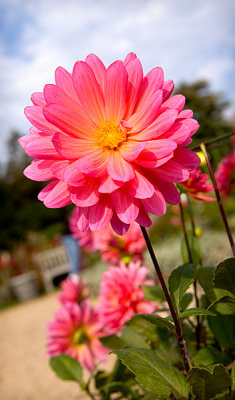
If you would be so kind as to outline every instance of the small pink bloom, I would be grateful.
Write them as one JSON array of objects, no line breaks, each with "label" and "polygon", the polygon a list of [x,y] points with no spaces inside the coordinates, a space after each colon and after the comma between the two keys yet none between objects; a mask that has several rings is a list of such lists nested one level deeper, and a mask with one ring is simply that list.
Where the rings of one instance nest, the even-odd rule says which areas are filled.
[{"label": "small pink bloom", "polygon": [[130,228],[127,233],[121,236],[114,233],[110,225],[109,225],[104,229],[94,234],[94,249],[99,250],[104,261],[112,264],[118,265],[123,257],[127,258],[130,260],[143,260],[143,252],[146,248],[146,244],[141,231],[139,225],[134,222],[130,226]]},{"label": "small pink bloom", "polygon": [[51,181],[39,194],[39,198],[47,207],[56,208],[72,203],[78,207],[78,229],[84,231],[89,229],[96,231],[101,230],[110,222],[115,232],[122,235],[128,230],[130,223],[135,221],[143,226],[148,227],[152,224],[148,214],[163,215],[166,211],[166,202],[170,204],[179,204],[180,197],[174,183],[187,181],[189,175],[189,171],[200,164],[199,156],[184,147],[191,142],[191,136],[198,130],[198,123],[193,119],[191,110],[183,110],[185,99],[182,95],[171,96],[174,86],[173,81],[164,81],[164,74],[160,67],[155,68],[144,76],[142,66],[135,54],[129,53],[124,61],[115,61],[107,69],[99,58],[91,54],[83,61],[77,61],[71,74],[61,67],[57,68],[55,75],[55,84],[46,85],[42,93],[33,93],[32,98],[33,106],[26,107],[25,112],[27,118],[32,124],[29,135],[21,138],[20,143],[28,155],[36,159],[24,171],[25,175],[31,179],[41,181]]},{"label": "small pink bloom", "polygon": [[81,278],[78,276],[76,280],[74,278],[70,278],[70,277],[62,281],[61,286],[62,290],[60,296],[58,296],[58,300],[63,304],[68,303],[80,303],[88,296],[88,292],[86,288],[86,286],[84,282],[82,282]]},{"label": "small pink bloom", "polygon": [[95,360],[101,361],[105,361],[109,351],[100,344],[99,337],[104,336],[103,328],[100,322],[99,317],[96,311],[90,307],[89,302],[85,300],[81,305],[69,303],[64,304],[56,313],[54,320],[48,324],[47,333],[48,337],[47,346],[47,352],[50,358],[51,357],[61,354],[67,354],[78,360],[82,367],[86,368],[91,371],[95,366]]},{"label": "small pink bloom", "polygon": [[229,198],[229,197],[235,188],[235,147],[232,153],[231,153],[223,159],[222,160],[219,164],[215,175],[221,195],[225,197],[225,198]]},{"label": "small pink bloom", "polygon": [[202,172],[200,168],[196,168],[190,171],[189,179],[186,181],[180,184],[184,189],[188,195],[196,199],[201,200],[209,201],[213,201],[217,200],[215,198],[204,195],[203,193],[207,193],[212,191],[214,186],[210,184],[208,180],[209,179],[207,174]]},{"label": "small pink bloom", "polygon": [[99,300],[99,306],[97,307],[102,323],[106,327],[109,334],[120,330],[125,322],[137,313],[152,313],[157,307],[155,303],[145,300],[142,285],[151,285],[155,283],[151,280],[147,280],[146,277],[149,271],[146,267],[140,266],[140,262],[132,262],[127,266],[122,262],[119,267],[111,266],[103,275]]}]

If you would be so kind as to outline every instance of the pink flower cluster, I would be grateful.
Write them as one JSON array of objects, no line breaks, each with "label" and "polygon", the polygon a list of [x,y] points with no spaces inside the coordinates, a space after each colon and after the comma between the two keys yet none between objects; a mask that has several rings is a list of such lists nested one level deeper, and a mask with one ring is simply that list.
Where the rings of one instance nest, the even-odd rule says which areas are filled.
[{"label": "pink flower cluster", "polygon": [[231,153],[222,160],[219,164],[215,175],[221,195],[228,199],[230,195],[231,195],[235,188],[235,147],[232,153]]},{"label": "pink flower cluster", "polygon": [[189,196],[199,200],[211,201],[215,201],[216,199],[212,197],[210,197],[204,194],[213,191],[213,185],[209,183],[208,179],[209,179],[207,174],[202,172],[200,168],[196,168],[190,171],[189,179],[181,184],[181,185]]},{"label": "pink flower cluster", "polygon": [[182,95],[171,96],[174,87],[173,80],[164,81],[164,74],[160,67],[155,68],[143,76],[142,66],[135,54],[129,53],[124,61],[115,61],[106,69],[101,60],[92,53],[84,61],[77,61],[71,74],[59,66],[55,73],[55,84],[46,85],[43,91],[32,95],[33,106],[26,107],[25,113],[32,126],[29,134],[20,139],[20,143],[28,155],[36,159],[25,170],[25,176],[37,181],[52,181],[39,193],[39,198],[48,207],[57,208],[72,203],[78,207],[78,217],[77,222],[79,230],[84,231],[90,229],[96,231],[102,229],[110,222],[116,234],[125,234],[133,220],[148,228],[152,223],[148,214],[163,215],[166,211],[166,203],[173,204],[179,203],[180,197],[174,183],[186,181],[189,177],[189,171],[201,163],[196,154],[184,147],[191,142],[191,136],[198,130],[198,123],[192,118],[193,114],[191,110],[183,110],[185,99]]}]

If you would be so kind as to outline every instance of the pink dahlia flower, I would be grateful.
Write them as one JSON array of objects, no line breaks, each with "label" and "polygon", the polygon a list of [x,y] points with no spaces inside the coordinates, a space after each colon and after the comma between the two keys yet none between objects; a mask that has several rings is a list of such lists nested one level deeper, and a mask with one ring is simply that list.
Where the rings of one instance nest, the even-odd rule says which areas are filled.
[{"label": "pink dahlia flower", "polygon": [[61,286],[62,290],[60,296],[58,296],[58,300],[63,304],[68,303],[81,303],[88,295],[88,291],[87,291],[85,283],[81,281],[83,280],[79,277],[78,276],[76,282],[74,278],[68,278],[62,281]]},{"label": "pink dahlia flower", "polygon": [[142,233],[138,224],[134,222],[130,226],[130,228],[127,233],[121,236],[114,233],[110,225],[98,232],[94,233],[94,249],[99,250],[104,261],[116,265],[120,263],[120,260],[124,258],[129,260],[143,260],[143,252],[146,247],[146,243],[143,237]]},{"label": "pink dahlia flower", "polygon": [[135,54],[129,53],[124,61],[116,61],[106,69],[100,59],[93,54],[89,55],[84,62],[79,60],[74,66],[72,74],[60,67],[55,72],[55,84],[45,85],[43,92],[32,94],[33,105],[25,109],[26,116],[32,124],[30,134],[21,138],[20,143],[27,154],[36,159],[25,170],[25,175],[31,179],[42,181],[52,180],[39,194],[39,198],[48,207],[57,208],[73,203],[79,208],[78,227],[83,231],[90,229],[96,231],[102,229],[110,222],[116,233],[123,234],[127,231],[131,222],[135,221],[146,227],[152,224],[148,214],[163,215],[166,211],[166,202],[173,204],[179,203],[180,197],[174,183],[187,180],[191,169],[199,165],[200,161],[197,155],[184,147],[191,142],[191,136],[198,130],[198,123],[192,118],[192,110],[183,110],[185,99],[182,95],[171,96],[174,85],[171,80],[165,81],[162,69],[158,67],[153,69],[144,78],[141,64]]},{"label": "pink dahlia flower", "polygon": [[181,185],[189,196],[199,200],[212,201],[213,201],[217,200],[213,197],[206,196],[204,193],[207,193],[213,191],[213,185],[210,184],[208,180],[209,178],[207,174],[202,172],[200,168],[196,168],[191,171],[190,172],[189,179],[183,183],[181,183]]},{"label": "pink dahlia flower", "polygon": [[47,350],[49,357],[52,357],[61,354],[67,354],[78,360],[82,367],[86,368],[91,371],[95,366],[95,360],[101,361],[105,361],[108,350],[101,345],[99,338],[104,335],[102,327],[99,320],[99,317],[96,311],[90,307],[89,302],[85,300],[81,305],[69,303],[65,304],[56,312],[54,320],[48,324],[47,333],[48,335]]},{"label": "pink dahlia flower", "polygon": [[225,197],[225,198],[229,198],[229,197],[235,188],[235,148],[234,151],[224,158],[219,164],[215,175],[221,195]]},{"label": "pink dahlia flower", "polygon": [[149,271],[146,267],[140,266],[140,262],[132,262],[127,266],[123,263],[118,266],[111,266],[103,275],[99,300],[99,305],[97,308],[103,325],[106,326],[108,333],[118,332],[122,327],[124,323],[137,313],[152,313],[157,308],[155,303],[148,301],[144,299],[144,293],[142,285],[151,285],[155,283],[151,280],[147,280],[146,277]]}]

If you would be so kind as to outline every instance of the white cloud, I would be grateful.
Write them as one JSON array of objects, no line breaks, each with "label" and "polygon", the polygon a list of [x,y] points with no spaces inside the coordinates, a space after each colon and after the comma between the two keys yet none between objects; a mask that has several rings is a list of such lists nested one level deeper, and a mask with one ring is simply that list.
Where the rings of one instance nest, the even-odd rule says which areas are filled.
[{"label": "white cloud", "polygon": [[23,114],[23,108],[30,103],[29,99],[32,92],[41,90],[45,83],[53,82],[54,70],[59,64],[70,70],[77,59],[84,59],[88,53],[95,52],[107,65],[116,59],[121,59],[130,51],[136,52],[142,61],[146,72],[157,65],[161,65],[165,72],[166,79],[174,79],[177,84],[182,80],[190,81],[200,77],[210,79],[213,87],[224,92],[234,101],[234,91],[228,83],[228,77],[234,66],[233,48],[235,39],[233,27],[234,5],[232,1],[226,0],[222,3],[218,0],[199,0],[195,2],[184,0],[177,1],[171,0],[42,0],[33,0],[26,2],[22,0],[1,0],[1,7],[5,9],[5,23],[15,28],[14,24],[21,23],[23,28],[20,32],[16,30],[15,44],[16,52],[9,55],[7,37],[0,39],[0,84],[1,96],[0,111],[1,137],[0,141],[1,149],[11,129],[16,128],[23,132],[30,127]]}]

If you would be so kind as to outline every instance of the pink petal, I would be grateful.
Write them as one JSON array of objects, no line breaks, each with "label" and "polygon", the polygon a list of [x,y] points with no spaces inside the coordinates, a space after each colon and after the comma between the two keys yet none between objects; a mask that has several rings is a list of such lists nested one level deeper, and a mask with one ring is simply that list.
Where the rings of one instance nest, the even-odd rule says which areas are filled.
[{"label": "pink petal", "polygon": [[184,109],[186,110],[181,111],[178,116],[178,118],[183,118],[183,119],[187,118],[191,118],[193,117],[193,113],[192,110]]},{"label": "pink petal", "polygon": [[129,193],[133,196],[140,199],[149,198],[153,196],[154,192],[154,187],[149,181],[146,177],[136,170],[136,172],[135,170],[136,178],[132,180],[129,184]]},{"label": "pink petal", "polygon": [[71,203],[70,194],[69,195],[67,184],[61,181],[55,180],[51,182],[39,193],[38,198],[43,201],[46,207],[51,208],[59,208],[67,205]]},{"label": "pink petal", "polygon": [[216,201],[216,198],[210,197],[205,195],[195,194],[188,192],[188,195],[198,200],[211,201]]},{"label": "pink petal", "polygon": [[33,134],[28,134],[26,135],[25,135],[19,138],[18,141],[22,148],[25,149],[26,145],[31,141],[33,136],[31,135]]},{"label": "pink petal", "polygon": [[147,143],[145,142],[138,142],[140,143],[130,140],[128,141],[123,143],[119,148],[119,150],[123,158],[128,161],[132,161],[136,159],[139,155],[145,148],[147,145]]},{"label": "pink petal", "polygon": [[127,72],[121,61],[117,61],[111,64],[107,70],[105,84],[105,104],[106,114],[107,120],[112,120],[118,123],[122,120],[125,114],[127,105],[127,83],[128,77]]},{"label": "pink petal", "polygon": [[156,176],[163,180],[170,182],[182,182],[188,179],[189,177],[189,171],[181,166],[180,164],[170,159],[167,163],[155,169],[154,174],[155,172]]},{"label": "pink petal", "polygon": [[182,120],[182,123],[186,125],[190,130],[190,136],[191,136],[199,129],[199,125],[197,121],[193,119],[189,118],[187,119]]},{"label": "pink petal", "polygon": [[186,100],[184,96],[179,94],[171,97],[166,101],[162,104],[162,106],[161,110],[169,109],[167,108],[178,110],[176,111],[181,112],[185,104],[185,100]]},{"label": "pink petal", "polygon": [[166,101],[170,96],[173,91],[174,87],[174,82],[171,80],[167,80],[169,81],[165,81],[162,88],[163,92],[163,101]]},{"label": "pink petal", "polygon": [[100,181],[99,192],[102,193],[111,193],[121,187],[124,183],[125,182],[117,181],[113,180],[109,175],[105,175],[101,177]]},{"label": "pink petal", "polygon": [[95,75],[96,79],[100,86],[103,92],[104,92],[105,77],[106,73],[106,69],[102,61],[94,54],[91,54],[87,56],[85,61],[92,69]]},{"label": "pink petal", "polygon": [[84,156],[88,153],[94,150],[95,147],[94,142],[72,137],[66,134],[58,132],[53,135],[52,142],[55,148],[59,154],[63,157],[67,159],[75,159],[80,158]]},{"label": "pink petal", "polygon": [[87,174],[92,177],[99,177],[103,175],[104,175],[107,170],[107,168],[109,153],[105,148],[96,148],[87,155],[79,159],[77,163],[77,168],[82,172]]},{"label": "pink petal", "polygon": [[64,172],[64,179],[69,185],[74,186],[82,186],[86,183],[86,179],[84,175],[84,174],[79,171],[77,166],[78,160],[68,165],[70,166],[67,166]]},{"label": "pink petal", "polygon": [[143,79],[143,71],[142,66],[139,60],[135,57],[136,58],[132,58],[125,66],[125,61],[124,63],[126,70],[128,74],[127,95],[127,109],[125,117],[125,119],[128,119],[131,115],[132,114],[137,102],[139,95],[140,87],[142,83]]},{"label": "pink petal", "polygon": [[139,213],[136,219],[136,222],[141,226],[146,227],[150,227],[152,224],[152,222],[148,214],[142,205],[141,204],[139,211]]},{"label": "pink petal", "polygon": [[95,366],[93,358],[89,349],[87,345],[85,344],[84,344],[79,347],[79,361],[83,367],[87,368],[90,372],[91,371],[93,370]]},{"label": "pink petal", "polygon": [[64,180],[64,173],[67,166],[71,163],[67,160],[63,160],[54,162],[53,163],[51,166],[51,171],[56,178],[60,180]]},{"label": "pink petal", "polygon": [[71,195],[71,199],[74,204],[80,207],[89,207],[97,203],[99,200],[98,185],[97,180],[93,179],[87,179],[87,183],[83,186],[75,187],[71,187],[70,189]]},{"label": "pink petal", "polygon": [[136,199],[132,196],[128,194],[125,190],[121,189],[118,190],[112,193],[112,197],[115,209],[119,219],[123,222],[127,224],[133,222],[136,218],[139,212],[138,200]]},{"label": "pink petal", "polygon": [[24,175],[30,179],[37,181],[44,181],[49,180],[53,178],[53,175],[50,168],[51,166],[54,162],[54,160],[34,160],[24,171]]},{"label": "pink petal", "polygon": [[78,230],[84,232],[89,230],[89,221],[88,217],[89,213],[89,207],[83,208],[79,207],[78,209],[77,216],[77,224]]},{"label": "pink petal", "polygon": [[62,67],[58,67],[55,72],[55,79],[56,85],[62,89],[68,95],[78,101],[77,96],[73,86],[73,83],[71,74],[63,68]]},{"label": "pink petal", "polygon": [[168,132],[162,135],[162,137],[167,138],[168,138],[175,141],[178,144],[180,144],[184,142],[190,135],[190,131],[187,125],[177,122],[179,120],[176,120],[176,121],[173,125],[168,131]]},{"label": "pink petal", "polygon": [[140,107],[139,105],[137,109],[137,110],[129,119],[129,123],[130,123],[132,127],[132,131],[130,133],[138,132],[142,130],[148,126],[156,119],[159,114],[162,102],[162,91],[158,90]]},{"label": "pink petal", "polygon": [[81,108],[80,103],[79,105],[78,99],[75,100],[66,94],[65,91],[58,86],[51,84],[46,84],[44,88],[44,96],[48,104],[52,103],[61,105],[65,107],[75,111],[75,112]]},{"label": "pink petal", "polygon": [[158,90],[163,88],[162,87],[164,82],[164,74],[162,68],[158,67],[156,67],[147,73],[147,74],[144,78],[140,89],[141,91],[141,96],[140,100],[137,105],[137,110],[139,109],[138,108],[143,106],[146,102],[148,102],[150,97]]},{"label": "pink petal", "polygon": [[90,206],[89,215],[90,229],[93,231],[97,231],[102,229],[106,227],[112,217],[113,213],[110,199],[107,198],[107,197],[103,197],[105,198],[100,199],[99,203],[91,207]]},{"label": "pink petal", "polygon": [[152,198],[144,199],[142,201],[143,206],[145,209],[147,211],[155,215],[164,215],[166,212],[166,203],[163,196],[159,191],[155,190],[155,192]]},{"label": "pink petal", "polygon": [[174,154],[174,160],[186,168],[191,169],[195,168],[199,166],[201,162],[200,159],[197,154],[188,149],[183,148],[180,147],[179,149],[178,147]]},{"label": "pink petal", "polygon": [[44,115],[43,112],[43,108],[39,106],[27,106],[24,111],[26,118],[37,128],[41,131],[45,132],[46,133],[54,133],[55,131],[55,127],[53,126],[53,122],[52,124],[46,120]]},{"label": "pink petal", "polygon": [[33,93],[31,97],[31,101],[32,101],[34,105],[42,107],[46,105],[46,100],[45,102],[44,94],[41,92],[37,92]]},{"label": "pink petal", "polygon": [[158,140],[153,140],[149,141],[147,146],[145,150],[144,149],[138,158],[135,162],[142,166],[147,168],[151,168],[156,167],[158,159],[164,158],[165,157],[171,154],[175,150],[177,146],[175,142],[171,140],[160,139]]},{"label": "pink petal", "polygon": [[116,213],[114,212],[110,222],[113,229],[115,233],[117,233],[119,235],[124,235],[128,230],[130,226],[129,224],[126,224],[121,221],[118,217]]},{"label": "pink petal", "polygon": [[172,126],[176,119],[177,115],[177,111],[172,109],[167,110],[161,114],[159,116],[151,125],[146,128],[141,132],[135,135],[133,139],[143,141],[147,140],[154,139],[163,134]]},{"label": "pink petal", "polygon": [[169,182],[166,182],[159,179],[156,179],[155,182],[158,189],[162,194],[163,195],[166,202],[174,205],[179,204],[180,200],[180,195],[176,187],[173,183]]},{"label": "pink petal", "polygon": [[55,104],[48,104],[44,109],[44,114],[47,120],[48,121],[55,125],[54,129],[54,132],[58,130],[58,129],[55,129],[55,127],[66,133],[73,136],[85,139],[92,139],[94,136],[97,129],[94,124],[86,119],[80,114],[61,105]]},{"label": "pink petal", "polygon": [[85,62],[79,61],[74,65],[73,72],[73,81],[74,87],[77,93],[78,98],[83,106],[86,113],[93,122],[98,125],[100,122],[105,120],[104,103],[104,99],[103,94],[101,88],[98,84],[94,73],[91,67]]},{"label": "pink petal", "polygon": [[126,67],[130,61],[131,62],[133,59],[134,61],[137,57],[135,53],[131,52],[126,56],[126,57],[124,61],[124,66]]},{"label": "pink petal", "polygon": [[110,153],[108,161],[108,167],[107,165],[108,172],[112,179],[126,182],[134,178],[134,173],[133,169],[131,165],[128,161],[124,160],[120,154],[119,151],[111,150]]},{"label": "pink petal", "polygon": [[51,159],[58,159],[61,157],[60,156],[57,152],[52,142],[52,137],[45,134],[44,136],[43,134],[40,136],[34,136],[30,142],[26,145],[24,150],[29,156],[34,158]]}]

